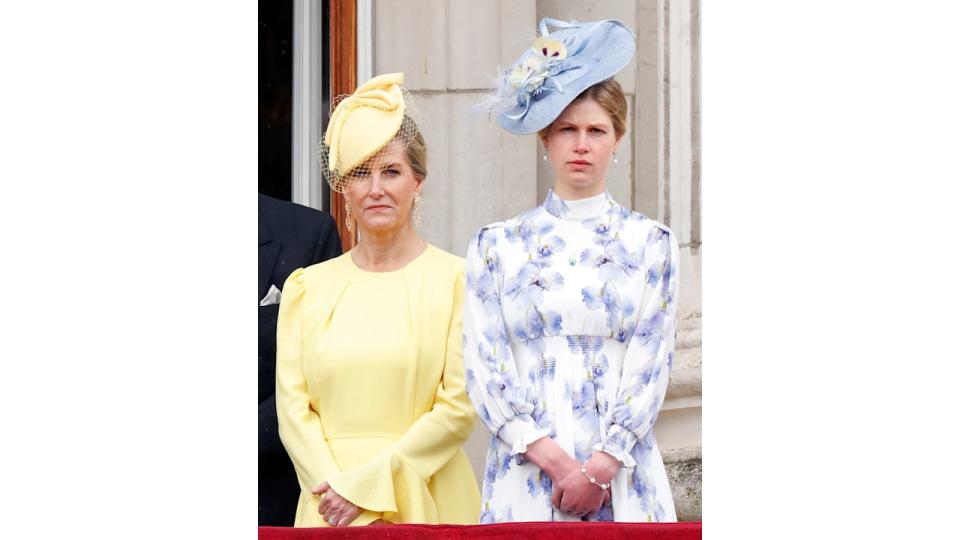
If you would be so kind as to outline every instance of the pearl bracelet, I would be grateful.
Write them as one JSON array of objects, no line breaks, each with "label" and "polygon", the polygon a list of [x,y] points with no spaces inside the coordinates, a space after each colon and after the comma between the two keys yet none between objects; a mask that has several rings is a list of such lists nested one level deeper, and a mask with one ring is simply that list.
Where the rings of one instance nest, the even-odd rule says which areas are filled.
[{"label": "pearl bracelet", "polygon": [[590,484],[599,486],[603,490],[609,489],[610,485],[609,483],[603,483],[599,482],[593,477],[589,475],[586,469],[586,466],[582,466],[580,470],[581,473],[589,480]]}]

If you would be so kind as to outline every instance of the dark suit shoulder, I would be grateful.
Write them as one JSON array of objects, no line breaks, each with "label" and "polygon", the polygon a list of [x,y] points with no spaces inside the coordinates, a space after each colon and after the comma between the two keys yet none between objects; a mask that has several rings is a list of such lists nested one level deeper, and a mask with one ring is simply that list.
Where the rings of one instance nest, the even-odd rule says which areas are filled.
[{"label": "dark suit shoulder", "polygon": [[276,237],[288,237],[294,234],[302,234],[305,230],[336,228],[332,216],[319,210],[287,201],[283,201],[259,194],[259,215],[261,228],[269,229]]}]

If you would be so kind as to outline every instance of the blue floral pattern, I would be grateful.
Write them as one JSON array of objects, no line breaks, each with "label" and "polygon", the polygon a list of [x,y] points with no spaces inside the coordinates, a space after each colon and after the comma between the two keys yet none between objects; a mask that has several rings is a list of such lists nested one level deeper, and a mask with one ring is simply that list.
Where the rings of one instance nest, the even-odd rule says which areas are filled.
[{"label": "blue floral pattern", "polygon": [[607,193],[588,201],[563,201],[551,191],[542,205],[515,218],[482,228],[468,247],[463,349],[468,394],[492,435],[488,451],[482,492],[481,523],[516,521],[579,521],[551,506],[552,482],[548,476],[522,456],[529,443],[548,435],[577,460],[585,461],[596,451],[606,451],[623,464],[611,485],[612,501],[585,519],[596,521],[676,521],[669,485],[652,429],[665,396],[675,341],[678,247],[675,237],[665,226],[617,204]]}]

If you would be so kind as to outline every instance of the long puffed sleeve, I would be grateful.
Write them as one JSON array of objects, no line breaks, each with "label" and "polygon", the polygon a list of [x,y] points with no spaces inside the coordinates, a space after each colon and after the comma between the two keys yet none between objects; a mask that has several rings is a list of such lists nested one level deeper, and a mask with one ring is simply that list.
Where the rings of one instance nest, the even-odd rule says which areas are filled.
[{"label": "long puffed sleeve", "polygon": [[639,319],[625,353],[620,381],[614,404],[610,408],[601,428],[601,441],[594,448],[611,454],[627,467],[635,466],[635,460],[629,455],[637,441],[645,436],[654,425],[665,396],[674,352],[676,326],[678,275],[678,244],[673,234],[667,229],[657,227],[651,230],[643,253],[647,272],[647,285],[639,306]]},{"label": "long puffed sleeve", "polygon": [[[340,469],[326,442],[318,411],[311,405],[303,370],[301,313],[303,308],[304,286],[303,269],[296,269],[287,279],[282,291],[277,327],[276,368],[276,393],[278,429],[281,440],[294,465],[301,489],[307,492],[339,473]],[[379,515],[365,510],[352,524],[359,525],[374,521]]]},{"label": "long puffed sleeve", "polygon": [[549,434],[549,430],[537,424],[533,416],[536,406],[525,399],[503,316],[500,299],[501,291],[499,262],[496,251],[496,231],[486,228],[481,230],[469,245],[467,256],[467,287],[464,302],[464,362],[466,367],[467,389],[470,398],[487,428],[509,447],[513,456],[527,451],[527,445]]},{"label": "long puffed sleeve", "polygon": [[[453,305],[447,320],[438,309],[430,309],[428,293],[423,318],[441,319],[448,324],[441,326],[433,322],[422,321],[426,329],[419,339],[442,340],[436,348],[426,343],[420,351],[438,349],[443,362],[441,378],[436,390],[432,408],[417,419],[396,441],[368,463],[338,474],[329,480],[331,486],[340,494],[358,506],[383,513],[386,520],[397,519],[390,514],[399,512],[401,516],[419,516],[418,520],[437,522],[435,511],[426,501],[431,500],[428,489],[431,478],[454,457],[473,430],[475,415],[465,390],[462,354],[462,304],[464,280],[461,266],[452,287]],[[463,489],[477,491],[474,478],[464,478]]]}]

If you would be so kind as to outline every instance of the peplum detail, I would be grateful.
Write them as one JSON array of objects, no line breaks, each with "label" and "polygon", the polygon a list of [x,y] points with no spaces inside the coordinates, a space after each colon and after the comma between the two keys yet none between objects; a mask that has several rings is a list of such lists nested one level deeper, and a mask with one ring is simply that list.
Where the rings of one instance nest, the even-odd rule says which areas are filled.
[{"label": "peplum detail", "polygon": [[428,488],[427,480],[420,476],[415,469],[398,456],[390,454],[384,454],[363,465],[337,475],[329,480],[330,485],[340,494],[358,506],[382,514],[384,519],[395,522],[401,518],[405,522],[440,523],[433,497]]}]

